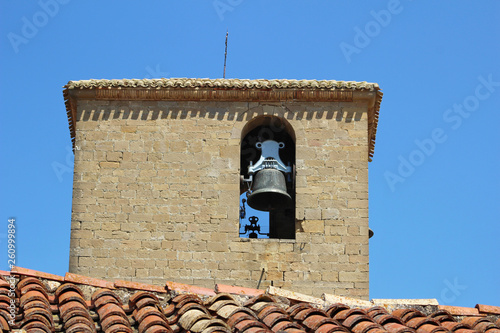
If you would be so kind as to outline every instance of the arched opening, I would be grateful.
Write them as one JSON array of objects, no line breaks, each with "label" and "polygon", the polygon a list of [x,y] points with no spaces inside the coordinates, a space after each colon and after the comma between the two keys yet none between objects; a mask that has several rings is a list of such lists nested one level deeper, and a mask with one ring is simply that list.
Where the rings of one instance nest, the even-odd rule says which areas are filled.
[{"label": "arched opening", "polygon": [[240,149],[240,236],[252,238],[272,238],[295,239],[295,134],[291,125],[284,118],[264,115],[255,118],[247,123],[243,129]]}]

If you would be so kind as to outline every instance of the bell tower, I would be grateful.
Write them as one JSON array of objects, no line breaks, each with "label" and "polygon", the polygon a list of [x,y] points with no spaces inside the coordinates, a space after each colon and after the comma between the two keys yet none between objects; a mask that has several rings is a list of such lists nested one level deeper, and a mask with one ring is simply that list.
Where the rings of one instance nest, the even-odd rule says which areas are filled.
[{"label": "bell tower", "polygon": [[[325,292],[368,299],[368,163],[372,158],[379,109],[382,96],[377,83],[301,80],[175,79],[153,79],[149,80],[98,80],[70,81],[65,87],[64,92],[75,156],[70,258],[70,272],[99,278],[128,280],[164,285],[167,280],[210,287],[220,283],[255,288],[260,283],[261,288],[272,285],[318,296]],[[268,220],[268,230],[258,229]]]}]

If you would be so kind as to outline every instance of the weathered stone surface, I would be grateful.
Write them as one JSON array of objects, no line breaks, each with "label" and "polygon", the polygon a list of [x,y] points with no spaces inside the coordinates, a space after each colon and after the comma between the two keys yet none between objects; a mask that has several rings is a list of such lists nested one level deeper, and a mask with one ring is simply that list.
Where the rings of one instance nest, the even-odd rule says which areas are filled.
[{"label": "weathered stone surface", "polygon": [[[109,101],[90,100],[79,104],[76,125],[76,142],[73,211],[70,272],[102,278],[110,276],[125,280],[163,284],[167,280],[210,287],[217,283],[234,284],[255,289],[263,269],[262,288],[272,285],[317,296],[327,293],[368,299],[368,186],[367,181],[368,155],[368,111],[365,103],[337,102],[302,102],[250,103],[214,101],[191,102],[147,101],[147,112],[137,113],[141,101]],[[240,137],[243,128],[248,121],[262,114],[276,114],[287,120],[295,131],[296,143],[296,239],[283,242],[277,239],[240,239],[238,233]],[[93,109],[109,114],[107,118],[93,118]],[[347,118],[347,108],[358,116]],[[99,250],[91,257],[89,249]]]}]

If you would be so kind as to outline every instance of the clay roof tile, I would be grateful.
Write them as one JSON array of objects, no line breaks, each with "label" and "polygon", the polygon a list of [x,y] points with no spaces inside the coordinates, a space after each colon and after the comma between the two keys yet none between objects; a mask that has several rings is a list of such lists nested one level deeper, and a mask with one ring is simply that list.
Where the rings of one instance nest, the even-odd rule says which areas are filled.
[{"label": "clay roof tile", "polygon": [[344,304],[338,303],[336,303],[329,306],[326,311],[327,315],[331,317],[332,318],[339,312],[345,310],[349,310],[350,308],[350,307]]},{"label": "clay roof tile", "polygon": [[22,329],[26,331],[27,332],[40,332],[53,333],[51,329],[42,322],[38,321],[31,321],[22,325]]},{"label": "clay roof tile", "polygon": [[477,308],[480,313],[482,313],[500,315],[500,306],[494,306],[478,304],[474,307]]},{"label": "clay roof tile", "polygon": [[[249,298],[245,293],[239,294],[221,293],[212,295],[187,293],[179,295],[174,291],[158,296],[149,291],[137,291],[123,287],[113,290],[75,283],[64,283],[55,290],[44,287],[52,284],[42,279],[19,275],[22,283],[17,283],[14,302],[18,308],[14,326],[9,324],[9,305],[11,301],[7,289],[0,293],[0,329],[6,331],[16,329],[37,332],[94,332],[117,332],[218,333],[270,332],[303,333],[332,333],[336,332],[357,333],[500,333],[500,315],[495,313],[497,307],[478,305],[474,308],[451,307],[447,306],[417,307],[413,305],[390,312],[383,305],[361,309],[353,303],[352,308],[340,303],[335,304],[308,302],[294,303],[296,293],[287,299],[284,293],[277,296],[263,294]],[[129,304],[122,305],[122,299]]]},{"label": "clay roof tile", "polygon": [[205,305],[210,307],[210,306],[216,302],[223,300],[225,301],[230,300],[231,300],[235,303],[233,304],[239,304],[239,301],[232,295],[228,293],[219,293],[215,295],[208,298],[204,303]]}]

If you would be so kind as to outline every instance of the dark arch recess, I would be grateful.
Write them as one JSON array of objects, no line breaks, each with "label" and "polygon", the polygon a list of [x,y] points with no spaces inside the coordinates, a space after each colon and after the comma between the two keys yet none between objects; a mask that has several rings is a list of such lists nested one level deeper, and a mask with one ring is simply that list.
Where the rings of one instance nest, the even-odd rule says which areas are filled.
[{"label": "dark arch recess", "polygon": [[[248,166],[251,162],[256,163],[260,157],[261,153],[254,145],[258,142],[262,142],[266,140],[272,140],[285,143],[285,147],[279,151],[281,160],[287,165],[289,163],[293,171],[290,177],[291,181],[287,181],[287,191],[292,198],[293,203],[292,207],[288,207],[281,210],[275,210],[269,213],[269,238],[294,239],[295,235],[295,171],[295,132],[290,124],[286,119],[279,117],[266,115],[262,115],[251,120],[242,128],[240,151],[240,177],[248,180]],[[246,183],[240,181],[240,193],[244,193],[247,189]]]}]

